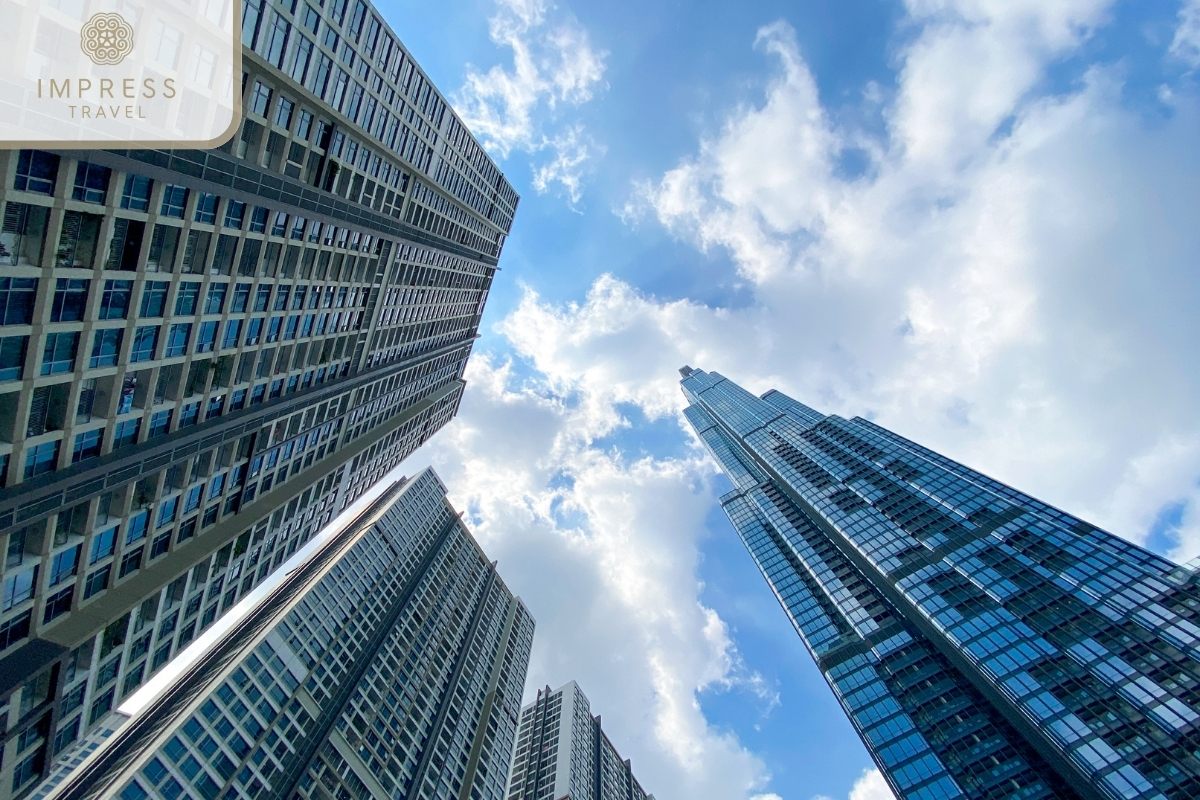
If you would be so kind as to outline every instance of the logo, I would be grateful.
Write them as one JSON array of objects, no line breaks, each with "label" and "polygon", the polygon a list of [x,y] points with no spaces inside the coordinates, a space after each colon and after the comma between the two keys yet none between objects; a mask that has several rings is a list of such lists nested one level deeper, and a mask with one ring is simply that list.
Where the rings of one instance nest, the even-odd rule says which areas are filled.
[{"label": "logo", "polygon": [[[48,54],[37,36],[10,35],[0,22],[3,56],[0,60],[0,94],[4,99],[0,122],[0,150],[30,148],[81,149],[124,146],[155,147],[165,144],[211,148],[223,143],[236,133],[241,116],[241,85],[234,77],[242,74],[241,26],[228,1],[203,0],[201,21],[192,2],[149,0],[136,12],[118,8],[116,0],[86,3],[72,0],[68,5],[93,7],[65,34],[70,41]],[[185,42],[193,54],[189,63],[163,63],[147,38],[151,25],[175,51]],[[62,0],[19,0],[27,20],[37,20],[44,6],[61,14]]]},{"label": "logo", "polygon": [[93,15],[82,28],[80,45],[83,52],[97,65],[117,65],[126,58],[134,47],[134,30],[119,13],[102,13]]}]

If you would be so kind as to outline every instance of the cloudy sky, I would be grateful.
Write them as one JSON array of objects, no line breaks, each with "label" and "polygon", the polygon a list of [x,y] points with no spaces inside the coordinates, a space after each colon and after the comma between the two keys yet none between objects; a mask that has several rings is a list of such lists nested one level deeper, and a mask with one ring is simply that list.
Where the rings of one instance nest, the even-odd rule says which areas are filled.
[{"label": "cloudy sky", "polygon": [[502,574],[539,620],[527,692],[577,679],[644,785],[661,800],[879,800],[890,795],[715,501],[725,485],[681,421],[677,368],[684,364],[720,372],[759,393],[774,386],[827,413],[865,416],[1181,562],[1200,554],[1200,96],[1200,0],[813,0],[729,2],[486,0],[382,1],[383,12],[523,195],[489,305],[460,415],[404,468],[434,464]]}]

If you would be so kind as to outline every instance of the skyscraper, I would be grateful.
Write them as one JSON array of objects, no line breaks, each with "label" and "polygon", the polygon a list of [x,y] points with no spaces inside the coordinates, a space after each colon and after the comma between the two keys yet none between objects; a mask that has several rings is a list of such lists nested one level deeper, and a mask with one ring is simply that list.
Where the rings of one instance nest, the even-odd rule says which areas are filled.
[{"label": "skyscraper", "polygon": [[549,686],[538,691],[537,699],[522,709],[507,800],[653,800],[653,795],[647,795],[633,774],[630,761],[622,759],[602,728],[600,715],[591,715],[589,702],[578,685],[573,681],[553,691]]},{"label": "skyscraper", "polygon": [[428,468],[413,479],[393,486],[347,527],[334,533],[197,659],[163,688],[150,684],[125,707],[106,716],[94,733],[71,749],[34,796],[60,799],[116,796],[126,800],[235,797],[376,798],[408,797],[501,800],[504,794],[534,626],[527,609],[509,591],[445,497],[445,487]]},{"label": "skyscraper", "polygon": [[243,91],[245,118],[236,137],[212,151],[146,150],[0,152],[0,530],[6,549],[0,632],[0,798],[25,792],[59,752],[163,665],[340,510],[453,416],[463,389],[462,376],[518,197],[374,9],[362,0],[291,4],[242,3],[244,74],[217,76]]},{"label": "skyscraper", "polygon": [[1192,798],[1200,796],[1200,592],[1193,572],[860,418],[827,417],[774,390],[758,398],[719,374],[681,368],[688,420],[734,486],[720,501],[894,792],[901,798]]}]

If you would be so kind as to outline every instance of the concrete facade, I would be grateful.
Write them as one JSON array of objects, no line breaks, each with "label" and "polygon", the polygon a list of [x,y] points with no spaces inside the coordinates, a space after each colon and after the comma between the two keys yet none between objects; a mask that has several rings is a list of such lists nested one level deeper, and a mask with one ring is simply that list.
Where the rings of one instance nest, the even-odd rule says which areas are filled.
[{"label": "concrete facade", "polygon": [[332,0],[321,7],[244,2],[243,125],[231,141],[213,151],[16,151],[0,153],[0,530],[5,539],[4,598],[0,612],[0,798],[27,794],[54,757],[92,727],[333,517],[454,416],[464,387],[462,377],[518,198],[372,6],[359,0]]}]

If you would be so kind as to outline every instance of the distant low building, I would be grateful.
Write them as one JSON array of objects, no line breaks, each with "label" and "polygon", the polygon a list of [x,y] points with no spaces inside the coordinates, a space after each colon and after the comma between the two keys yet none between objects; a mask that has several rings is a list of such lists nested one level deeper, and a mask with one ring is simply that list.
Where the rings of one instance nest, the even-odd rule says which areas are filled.
[{"label": "distant low building", "polygon": [[548,686],[538,692],[537,700],[522,709],[508,800],[653,800],[653,796],[646,793],[632,773],[630,760],[622,760],[616,749],[602,729],[600,715],[592,716],[588,700],[573,680],[555,691]]}]

